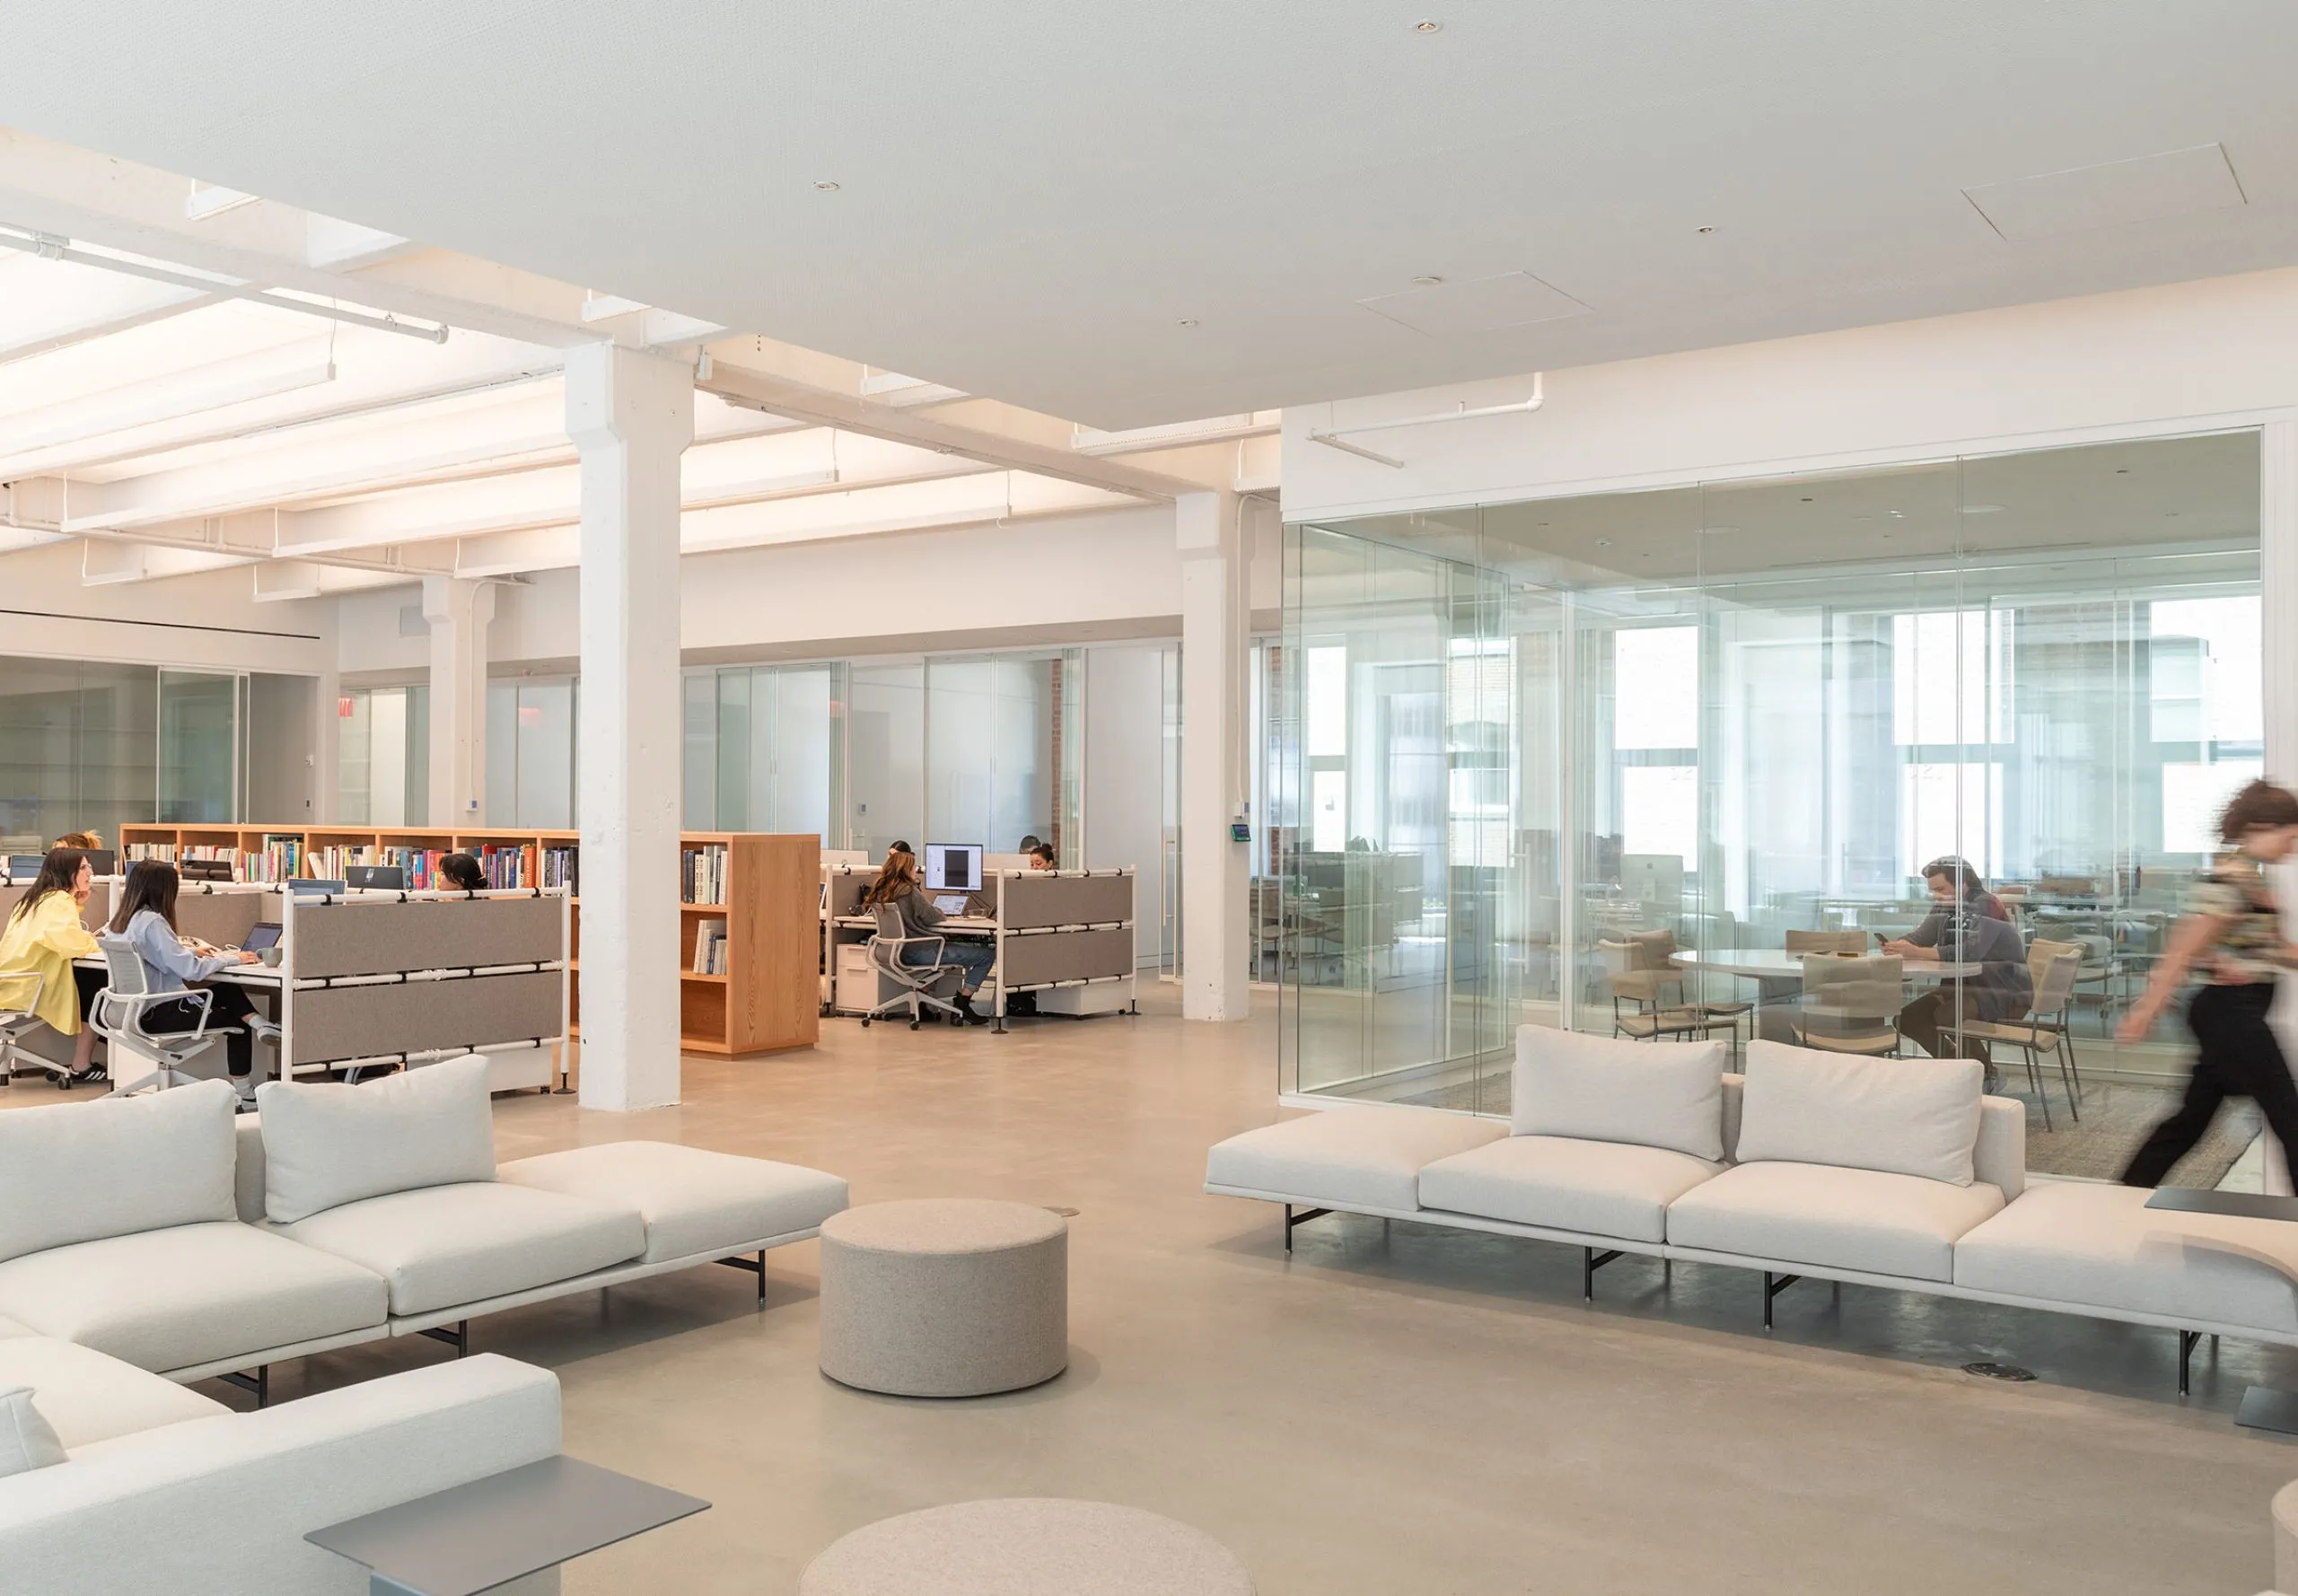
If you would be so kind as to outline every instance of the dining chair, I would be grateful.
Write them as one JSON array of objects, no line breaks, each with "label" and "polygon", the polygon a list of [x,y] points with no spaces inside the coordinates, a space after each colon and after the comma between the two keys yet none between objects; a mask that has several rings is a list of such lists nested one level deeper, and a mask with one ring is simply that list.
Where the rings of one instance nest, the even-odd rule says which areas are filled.
[{"label": "dining chair", "polygon": [[1614,1035],[1653,1042],[1663,1037],[1702,1038],[1724,1030],[1736,1057],[1738,1039],[1736,1018],[1707,1015],[1681,1001],[1682,972],[1643,968],[1644,951],[1632,940],[1599,940],[1597,949],[1605,964],[1607,991],[1611,1002],[1615,1025]]},{"label": "dining chair", "polygon": [[1873,1057],[1897,1057],[1901,1041],[1897,1018],[1904,1004],[1904,960],[1895,955],[1846,957],[1826,952],[1806,952],[1802,960],[1802,995],[1795,1019],[1796,1034],[1801,1044],[1818,1049]]},{"label": "dining chair", "polygon": [[1835,954],[1862,954],[1869,949],[1870,940],[1866,933],[1858,930],[1820,931],[1787,930],[1785,934],[1785,950],[1791,954],[1820,953]]}]

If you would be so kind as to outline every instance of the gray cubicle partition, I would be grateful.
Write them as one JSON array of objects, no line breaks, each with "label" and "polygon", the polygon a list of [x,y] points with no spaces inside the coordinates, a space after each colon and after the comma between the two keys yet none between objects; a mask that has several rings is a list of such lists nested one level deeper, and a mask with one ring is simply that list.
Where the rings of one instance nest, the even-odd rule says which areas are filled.
[{"label": "gray cubicle partition", "polygon": [[287,905],[283,1026],[290,1074],[399,1062],[413,1065],[450,1054],[478,1049],[492,1055],[496,1089],[549,1085],[556,1073],[550,1055],[567,1037],[568,901],[564,890],[486,894],[359,892],[321,898],[298,897]]},{"label": "gray cubicle partition", "polygon": [[1002,1025],[1009,993],[1034,991],[1038,1013],[1078,1015],[1136,1009],[1136,872],[1129,867],[1117,871],[1004,872],[995,878],[997,892],[996,1010]]},{"label": "gray cubicle partition", "polygon": [[[118,882],[117,877],[98,877],[92,881],[91,896],[81,913],[82,923],[92,933],[101,929],[109,918]],[[4,923],[30,890],[30,882],[0,885],[0,923]]]}]

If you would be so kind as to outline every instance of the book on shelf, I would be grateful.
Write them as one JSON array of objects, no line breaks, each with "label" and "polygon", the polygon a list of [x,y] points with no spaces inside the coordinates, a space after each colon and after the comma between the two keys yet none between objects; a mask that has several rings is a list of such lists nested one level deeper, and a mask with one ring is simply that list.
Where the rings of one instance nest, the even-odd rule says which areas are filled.
[{"label": "book on shelf", "polygon": [[[260,847],[245,853],[239,879],[248,882],[277,883],[293,879],[310,879],[304,865],[304,845],[301,836],[265,835]],[[219,855],[229,852],[219,850]]]},{"label": "book on shelf", "polygon": [[729,974],[727,924],[722,920],[706,920],[700,923],[697,932],[692,968],[694,973],[710,975]]},{"label": "book on shelf", "polygon": [[725,904],[730,850],[724,844],[706,844],[682,849],[682,901],[691,905],[716,907]]},{"label": "book on shelf", "polygon": [[579,893],[577,846],[570,844],[545,845],[540,851],[541,886],[548,888],[566,887],[571,895]]}]

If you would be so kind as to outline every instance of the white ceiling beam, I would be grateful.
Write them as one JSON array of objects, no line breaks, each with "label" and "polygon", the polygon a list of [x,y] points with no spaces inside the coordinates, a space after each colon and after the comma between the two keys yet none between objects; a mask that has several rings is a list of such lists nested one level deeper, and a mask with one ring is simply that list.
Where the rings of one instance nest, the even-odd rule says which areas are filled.
[{"label": "white ceiling beam", "polygon": [[[162,321],[223,301],[224,295],[180,287],[156,287],[150,297],[136,308],[114,311],[31,332],[0,346],[0,365],[40,355]],[[22,259],[20,254],[10,251],[0,259]]]},{"label": "white ceiling beam", "polygon": [[402,236],[313,213],[305,213],[305,260],[311,268],[335,273],[352,271],[417,252],[421,247]]},{"label": "white ceiling beam", "polygon": [[328,338],[270,346],[120,387],[0,417],[0,457],[20,456],[331,382],[336,373]]}]

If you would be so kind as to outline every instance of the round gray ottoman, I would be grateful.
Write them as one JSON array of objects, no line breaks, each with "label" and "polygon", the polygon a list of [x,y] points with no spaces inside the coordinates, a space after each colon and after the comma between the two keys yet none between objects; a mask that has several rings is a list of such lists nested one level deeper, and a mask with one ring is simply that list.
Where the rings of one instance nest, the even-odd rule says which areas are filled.
[{"label": "round gray ottoman", "polygon": [[1219,1542],[1188,1526],[1145,1510],[1096,1502],[1045,1498],[982,1500],[932,1508],[881,1521],[843,1537],[816,1557],[802,1574],[798,1596],[1254,1596],[1254,1587],[1242,1564]]},{"label": "round gray ottoman", "polygon": [[1044,1207],[974,1197],[895,1200],[847,1209],[825,1222],[820,1230],[820,1369],[840,1383],[875,1392],[916,1397],[965,1397],[1016,1390],[1051,1380],[1066,1367],[1066,1222]]}]

